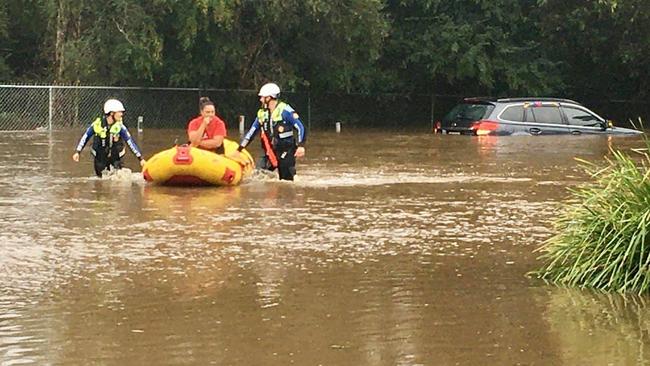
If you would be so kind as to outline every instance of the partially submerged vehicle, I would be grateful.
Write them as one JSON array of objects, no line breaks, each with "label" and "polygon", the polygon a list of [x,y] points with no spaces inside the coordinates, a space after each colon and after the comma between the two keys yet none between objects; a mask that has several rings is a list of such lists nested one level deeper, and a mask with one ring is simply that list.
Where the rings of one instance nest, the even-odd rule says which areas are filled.
[{"label": "partially submerged vehicle", "polygon": [[577,102],[568,99],[554,98],[506,98],[502,99],[480,98],[466,98],[456,106],[436,125],[437,132],[452,134],[485,135],[544,135],[567,134],[577,135],[588,134],[602,134],[633,135],[643,133],[637,130],[613,126],[613,124]]}]

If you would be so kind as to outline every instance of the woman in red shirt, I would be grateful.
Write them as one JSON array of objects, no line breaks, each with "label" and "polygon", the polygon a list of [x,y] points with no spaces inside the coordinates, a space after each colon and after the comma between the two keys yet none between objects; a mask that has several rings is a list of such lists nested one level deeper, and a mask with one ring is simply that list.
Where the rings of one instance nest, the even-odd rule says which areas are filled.
[{"label": "woman in red shirt", "polygon": [[227,133],[225,123],[216,114],[216,109],[214,103],[207,97],[200,97],[199,102],[200,115],[189,122],[187,129],[190,146],[200,148],[206,150],[215,152],[219,154],[224,154],[223,140]]}]

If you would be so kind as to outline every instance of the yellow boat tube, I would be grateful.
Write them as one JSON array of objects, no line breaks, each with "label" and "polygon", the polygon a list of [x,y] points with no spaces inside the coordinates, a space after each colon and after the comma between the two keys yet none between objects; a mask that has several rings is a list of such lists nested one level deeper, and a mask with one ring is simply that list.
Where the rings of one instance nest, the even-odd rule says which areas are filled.
[{"label": "yellow boat tube", "polygon": [[254,162],[251,156],[246,150],[242,150],[238,160],[226,157],[238,149],[238,143],[230,140],[224,140],[225,156],[209,151],[191,147],[187,145],[176,146],[158,153],[151,157],[145,164],[143,168],[143,176],[146,181],[167,185],[194,186],[214,185],[221,186],[231,186],[239,184],[241,180],[252,173],[254,166]]}]

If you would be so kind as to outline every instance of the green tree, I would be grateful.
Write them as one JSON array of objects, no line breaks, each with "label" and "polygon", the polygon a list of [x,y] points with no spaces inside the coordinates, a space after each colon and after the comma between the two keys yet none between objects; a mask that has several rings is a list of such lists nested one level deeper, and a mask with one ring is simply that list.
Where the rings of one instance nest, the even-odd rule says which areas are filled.
[{"label": "green tree", "polygon": [[59,0],[49,0],[45,7],[51,23],[50,37],[45,46],[50,52],[55,82],[71,83],[137,84],[152,80],[154,68],[161,62],[161,49],[160,38],[156,31],[154,20],[157,8],[155,1],[142,1],[114,0],[103,2],[81,0],[77,1]]},{"label": "green tree", "polygon": [[294,5],[294,18],[298,20],[293,29],[282,35],[279,40],[288,52],[285,57],[288,62],[292,62],[303,83],[309,85],[316,90],[332,90],[364,92],[371,90],[380,75],[378,61],[382,53],[390,28],[387,15],[383,12],[384,6],[381,1],[368,0],[342,1],[344,0],[324,1],[310,0],[312,1],[297,1]]},{"label": "green tree", "polygon": [[575,1],[545,0],[541,2],[539,24],[550,56],[562,63],[561,69],[570,94],[585,98],[647,98],[650,85],[650,77],[647,71],[650,67],[650,16],[647,0],[603,0],[585,3]]},{"label": "green tree", "polygon": [[48,21],[44,11],[44,3],[39,0],[8,0],[0,2],[0,45],[1,65],[0,77],[7,82],[46,82],[50,81],[48,63],[43,48],[44,40],[48,33],[47,25]]},{"label": "green tree", "polygon": [[171,85],[208,85],[226,87],[254,88],[263,82],[272,79],[289,88],[310,86],[316,89],[337,89],[354,90],[369,84],[374,77],[371,66],[379,56],[383,40],[388,30],[388,24],[382,12],[382,3],[377,0],[332,1],[314,0],[303,1],[295,0],[279,2],[245,1],[240,2],[183,0],[167,2],[164,14],[158,24],[159,33],[164,35],[164,64],[160,71],[160,77]]},{"label": "green tree", "polygon": [[10,52],[10,42],[8,30],[9,21],[8,20],[7,5],[5,2],[1,2],[0,5],[0,80],[4,81],[9,80],[12,74],[11,70],[6,61],[7,54]]},{"label": "green tree", "polygon": [[157,69],[155,79],[165,85],[176,86],[208,86],[237,87],[236,66],[238,62],[237,57],[240,40],[232,33],[236,10],[239,5],[235,2],[221,1],[174,0],[158,2],[162,15],[156,19],[156,25],[157,33],[162,37],[162,56],[161,63]]},{"label": "green tree", "polygon": [[650,87],[650,16],[646,0],[600,0],[589,2],[573,0],[288,0],[281,2],[230,0],[110,0],[103,2],[84,0],[5,0],[0,3],[0,78],[8,82],[73,83],[120,85],[253,88],[272,78],[288,89],[359,92],[380,91],[401,93],[426,92],[472,95],[532,95],[559,94],[580,98],[646,98]]},{"label": "green tree", "polygon": [[397,65],[397,87],[402,90],[414,90],[443,93],[506,94],[546,94],[557,90],[562,84],[555,72],[555,63],[547,58],[541,45],[535,20],[530,16],[537,4],[532,0],[500,0],[496,1],[472,0],[447,1],[443,0],[404,0],[391,2],[388,11],[391,16],[393,27],[388,48],[383,60],[385,66]]}]

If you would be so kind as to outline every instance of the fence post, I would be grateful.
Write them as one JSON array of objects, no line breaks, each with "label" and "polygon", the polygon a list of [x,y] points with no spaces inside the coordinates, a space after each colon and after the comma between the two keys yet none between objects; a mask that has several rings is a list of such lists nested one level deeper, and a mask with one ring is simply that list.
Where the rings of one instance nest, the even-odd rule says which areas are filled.
[{"label": "fence post", "polygon": [[431,121],[431,131],[434,131],[435,133],[435,119],[434,115],[435,109],[435,94],[432,94],[431,97],[431,117],[430,115]]},{"label": "fence post", "polygon": [[307,125],[308,130],[311,130],[311,98],[310,91],[308,91],[307,100]]},{"label": "fence post", "polygon": [[49,91],[49,96],[48,101],[49,105],[48,110],[48,128],[51,133],[52,129],[52,125],[53,105],[53,89],[51,85],[48,89]]},{"label": "fence post", "polygon": [[243,136],[245,132],[245,117],[244,115],[240,115],[238,116],[239,130],[240,136]]}]

